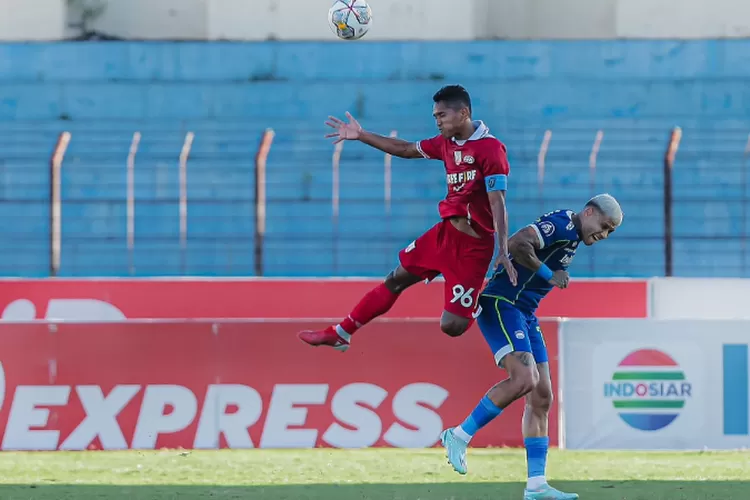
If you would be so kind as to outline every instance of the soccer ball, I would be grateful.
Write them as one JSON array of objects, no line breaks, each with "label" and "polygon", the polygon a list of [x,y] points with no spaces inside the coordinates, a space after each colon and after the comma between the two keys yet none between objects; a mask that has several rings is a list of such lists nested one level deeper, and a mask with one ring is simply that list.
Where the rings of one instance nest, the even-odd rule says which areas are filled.
[{"label": "soccer ball", "polygon": [[346,40],[356,40],[361,38],[368,32],[372,25],[372,14],[371,9],[366,0],[336,0],[329,10],[328,17],[329,25],[334,33],[340,38]]}]

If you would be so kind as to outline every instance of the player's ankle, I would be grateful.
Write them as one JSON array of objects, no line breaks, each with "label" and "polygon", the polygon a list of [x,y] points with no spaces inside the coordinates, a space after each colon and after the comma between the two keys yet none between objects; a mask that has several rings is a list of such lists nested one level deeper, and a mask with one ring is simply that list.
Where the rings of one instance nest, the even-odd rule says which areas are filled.
[{"label": "player's ankle", "polygon": [[458,426],[454,428],[453,429],[453,434],[460,440],[464,442],[468,445],[470,442],[473,436],[465,431],[460,424],[459,426]]},{"label": "player's ankle", "polygon": [[341,324],[334,326],[334,330],[339,337],[346,342],[349,343],[351,342],[351,333],[348,332]]},{"label": "player's ankle", "polygon": [[537,476],[528,478],[527,483],[527,490],[536,490],[546,485],[547,483],[545,476]]},{"label": "player's ankle", "polygon": [[338,324],[335,328],[338,334],[344,338],[344,335],[342,335],[342,332],[346,334],[346,340],[349,340],[349,337],[353,334],[359,329],[360,325],[350,317],[346,317],[340,324]]}]

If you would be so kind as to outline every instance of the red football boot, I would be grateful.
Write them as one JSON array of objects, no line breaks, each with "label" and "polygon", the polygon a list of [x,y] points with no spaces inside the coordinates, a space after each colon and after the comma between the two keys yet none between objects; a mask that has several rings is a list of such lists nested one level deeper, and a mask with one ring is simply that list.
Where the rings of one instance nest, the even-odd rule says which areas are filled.
[{"label": "red football boot", "polygon": [[345,338],[338,334],[334,326],[330,326],[322,331],[303,331],[298,334],[299,338],[306,343],[312,346],[328,346],[332,347],[336,350],[343,352],[347,350],[350,345],[349,338]]}]

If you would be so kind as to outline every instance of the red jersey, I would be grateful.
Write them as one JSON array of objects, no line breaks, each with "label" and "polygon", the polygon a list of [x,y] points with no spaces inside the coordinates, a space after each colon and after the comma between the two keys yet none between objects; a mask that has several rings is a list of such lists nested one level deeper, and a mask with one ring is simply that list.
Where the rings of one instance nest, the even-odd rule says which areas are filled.
[{"label": "red jersey", "polygon": [[417,149],[426,159],[443,160],[446,172],[447,192],[446,198],[439,205],[439,214],[442,219],[458,216],[468,218],[471,225],[478,233],[493,234],[495,230],[491,209],[487,193],[494,190],[506,190],[509,167],[505,145],[493,136],[482,121],[474,121],[476,131],[467,141],[447,139],[440,135],[416,143]]}]

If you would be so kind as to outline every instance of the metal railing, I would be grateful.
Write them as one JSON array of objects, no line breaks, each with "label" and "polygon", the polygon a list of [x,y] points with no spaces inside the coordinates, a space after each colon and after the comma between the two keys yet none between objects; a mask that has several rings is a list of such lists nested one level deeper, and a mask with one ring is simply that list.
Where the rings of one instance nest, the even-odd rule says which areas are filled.
[{"label": "metal railing", "polygon": [[[194,274],[190,254],[226,254],[223,264],[205,264],[198,274],[313,275],[378,275],[394,264],[397,250],[428,227],[437,217],[434,207],[444,193],[443,177],[430,166],[429,183],[406,188],[398,181],[401,165],[392,158],[341,143],[333,149],[309,129],[309,139],[294,137],[294,145],[279,146],[280,157],[273,157],[277,141],[289,141],[288,135],[269,128],[253,136],[232,139],[248,143],[247,154],[231,153],[246,174],[248,188],[239,196],[222,194],[229,184],[219,186],[213,195],[191,196],[188,181],[195,169],[193,149],[202,132],[184,131],[181,149],[173,151],[178,173],[176,194],[143,200],[136,197],[143,141],[148,138],[148,132],[135,130],[123,161],[125,186],[122,198],[109,197],[95,201],[113,213],[124,207],[125,225],[119,237],[110,218],[101,219],[106,234],[66,234],[66,208],[91,202],[91,198],[62,190],[66,168],[77,168],[69,162],[70,147],[80,132],[60,132],[49,160],[49,197],[32,202],[49,206],[48,221],[21,224],[6,244],[5,264],[0,263],[1,275],[24,274],[24,265],[14,265],[12,257],[41,242],[41,227],[47,228],[49,276],[60,276],[68,258],[78,261],[65,275],[102,274],[87,270],[86,258],[96,244],[118,246],[121,240],[128,258],[108,266],[108,275]],[[644,259],[633,275],[675,275],[675,247],[694,240],[711,241],[711,234],[686,234],[675,228],[676,211],[690,203],[725,202],[719,195],[693,198],[675,192],[675,177],[679,172],[683,131],[677,127],[654,132],[663,137],[662,144],[642,148],[638,139],[609,150],[609,163],[621,161],[623,170],[628,168],[628,154],[638,155],[645,167],[633,173],[659,177],[658,188],[644,194],[638,184],[613,186],[626,193],[629,203],[642,205],[639,210],[624,210],[630,223],[638,226],[617,237],[626,246],[610,251],[607,245],[591,250],[587,273],[592,276],[611,274],[616,265],[602,263]],[[576,198],[613,187],[602,181],[602,154],[608,142],[608,128],[581,131],[571,140],[571,129],[550,128],[509,134],[508,143],[516,170],[535,168],[535,174],[520,176],[515,190],[524,192],[510,204],[511,226],[520,227],[534,215]],[[739,164],[741,217],[733,222],[743,228],[734,236],[741,244],[741,263],[728,267],[730,275],[749,275],[747,211],[748,199],[747,159],[750,154],[750,140],[743,150],[724,152]],[[241,216],[251,219],[250,232],[212,233],[210,227],[224,223],[200,212],[202,205],[250,205]],[[175,207],[177,234],[143,233],[137,225],[139,206]],[[157,264],[146,266],[136,257],[140,247],[154,255],[168,251],[172,257],[168,271],[161,273]],[[326,264],[314,269],[287,251],[295,246],[326,255]],[[0,203],[33,203],[5,190]],[[300,203],[304,210],[292,216],[277,207]],[[708,153],[695,150],[685,155],[700,160]],[[359,179],[355,171],[361,163],[369,166]],[[370,229],[378,219],[386,229]],[[296,160],[295,155],[312,158],[309,162]],[[721,217],[695,212],[694,217]],[[375,175],[372,170],[377,163],[383,170]],[[573,180],[560,180],[570,170]],[[368,193],[359,197],[346,194],[350,192]],[[220,158],[223,153],[215,151],[210,158]],[[6,213],[5,217],[33,217]],[[38,228],[24,231],[22,224]],[[292,187],[284,191],[284,181]],[[402,135],[393,129],[391,136]]]}]

